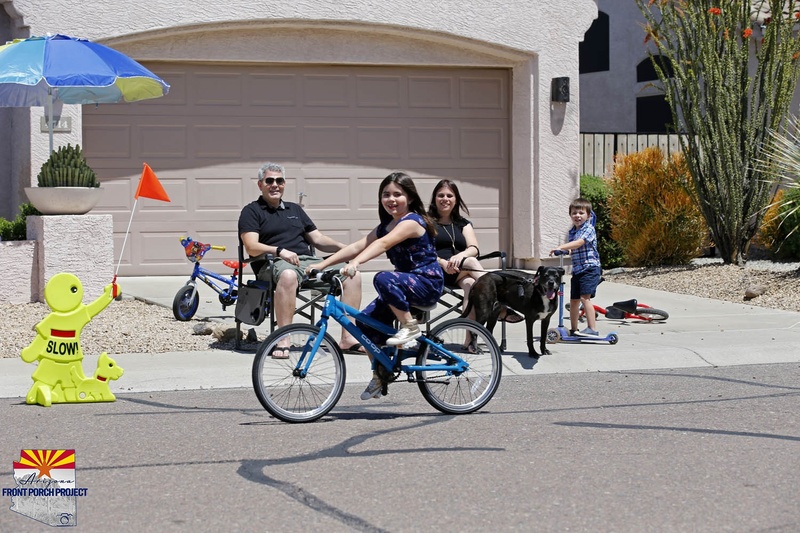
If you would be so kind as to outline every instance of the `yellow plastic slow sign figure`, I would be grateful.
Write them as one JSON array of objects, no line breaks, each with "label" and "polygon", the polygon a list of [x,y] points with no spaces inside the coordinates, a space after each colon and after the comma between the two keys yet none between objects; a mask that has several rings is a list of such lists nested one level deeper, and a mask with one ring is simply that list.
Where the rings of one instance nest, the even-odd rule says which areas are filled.
[{"label": "yellow plastic slow sign figure", "polygon": [[95,377],[87,379],[82,368],[83,354],[80,343],[80,334],[83,328],[95,316],[108,306],[118,293],[118,286],[114,283],[107,285],[102,295],[86,306],[82,303],[84,291],[80,281],[74,274],[60,273],[51,278],[44,289],[45,299],[52,312],[36,325],[37,336],[30,345],[22,350],[21,357],[25,362],[40,361],[32,376],[34,383],[26,397],[26,403],[49,406],[53,403],[65,403],[89,401],[114,401],[115,397],[108,387],[108,380],[120,378],[122,371],[106,353],[101,354]]}]

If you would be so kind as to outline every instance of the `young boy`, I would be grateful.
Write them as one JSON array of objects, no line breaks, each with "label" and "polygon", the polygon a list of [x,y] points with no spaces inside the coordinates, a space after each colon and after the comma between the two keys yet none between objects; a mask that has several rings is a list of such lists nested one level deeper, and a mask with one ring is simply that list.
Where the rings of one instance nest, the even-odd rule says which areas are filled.
[{"label": "young boy", "polygon": [[[570,285],[570,312],[571,334],[585,336],[599,336],[596,326],[596,314],[591,300],[595,295],[596,289],[601,279],[601,265],[597,245],[596,231],[592,222],[592,207],[590,202],[583,198],[577,198],[570,203],[569,212],[574,227],[569,231],[568,242],[559,246],[550,252],[551,257],[556,251],[569,251],[572,259],[572,273]],[[578,320],[581,303],[585,312],[588,327],[582,331],[578,331]]]}]

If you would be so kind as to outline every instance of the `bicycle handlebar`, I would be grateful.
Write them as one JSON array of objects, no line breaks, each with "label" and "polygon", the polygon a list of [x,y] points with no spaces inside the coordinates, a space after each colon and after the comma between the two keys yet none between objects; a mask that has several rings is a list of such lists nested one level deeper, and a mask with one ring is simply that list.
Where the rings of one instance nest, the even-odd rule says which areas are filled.
[{"label": "bicycle handlebar", "polygon": [[569,255],[569,252],[564,250],[554,250],[553,253],[553,255],[558,256],[565,255]]},{"label": "bicycle handlebar", "polygon": [[307,276],[310,279],[314,279],[321,282],[330,283],[335,279],[335,276],[339,273],[335,270],[330,270],[320,271],[316,269],[312,269]]}]

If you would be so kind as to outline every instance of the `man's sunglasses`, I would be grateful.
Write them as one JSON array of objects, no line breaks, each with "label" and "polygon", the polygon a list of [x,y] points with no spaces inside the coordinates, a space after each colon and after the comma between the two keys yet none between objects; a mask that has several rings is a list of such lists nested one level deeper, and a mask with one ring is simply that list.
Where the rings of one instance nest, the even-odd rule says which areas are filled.
[{"label": "man's sunglasses", "polygon": [[271,177],[267,177],[263,178],[262,182],[268,186],[274,185],[272,184],[275,183],[280,186],[285,184],[285,179],[282,177],[275,178]]}]

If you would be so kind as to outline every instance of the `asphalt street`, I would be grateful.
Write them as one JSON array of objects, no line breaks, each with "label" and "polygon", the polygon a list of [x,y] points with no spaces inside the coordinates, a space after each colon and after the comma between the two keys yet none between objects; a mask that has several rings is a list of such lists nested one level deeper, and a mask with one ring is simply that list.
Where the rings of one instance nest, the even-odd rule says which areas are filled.
[{"label": "asphalt street", "polygon": [[[365,402],[357,399],[371,373],[365,357],[347,356],[348,386],[338,405],[318,423],[290,425],[270,417],[257,401],[250,380],[253,353],[222,351],[156,354],[114,354],[126,373],[112,384],[117,402],[31,406],[24,403],[33,368],[19,359],[0,359],[0,488],[14,487],[12,464],[23,449],[75,449],[77,485],[88,490],[78,501],[78,528],[85,530],[146,531],[421,531],[699,531],[794,532],[800,530],[799,396],[800,390],[800,314],[605,283],[598,303],[634,298],[671,313],[666,323],[650,324],[601,320],[601,331],[618,331],[619,343],[553,344],[550,354],[537,361],[528,357],[522,324],[509,325],[501,388],[481,412],[464,416],[443,415],[427,404],[414,384],[393,383],[388,397]],[[186,278],[132,278],[119,281],[126,295],[168,306]],[[8,509],[10,498],[0,508],[0,531],[51,530]],[[201,313],[227,320],[213,294],[202,293]],[[366,281],[364,303],[372,297]],[[88,355],[83,367],[95,365]]]},{"label": "asphalt street", "polygon": [[[263,410],[250,389],[171,391],[119,394],[116,402],[32,408],[17,398],[0,399],[4,421],[1,442],[0,486],[13,485],[11,461],[21,448],[76,448],[76,485],[87,488],[86,496],[78,499],[78,529],[88,531],[488,531],[615,531],[794,532],[800,530],[798,495],[800,427],[798,412],[800,365],[795,363],[682,369],[506,376],[493,400],[480,413],[448,417],[429,407],[414,384],[395,383],[383,400],[359,401],[360,384],[348,386],[339,405],[318,423],[293,425],[276,421]],[[0,531],[49,531],[53,529],[7,510],[0,510]]]}]

